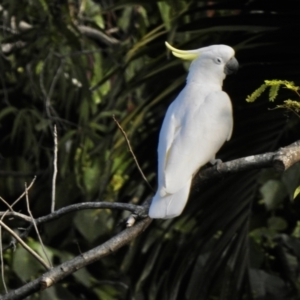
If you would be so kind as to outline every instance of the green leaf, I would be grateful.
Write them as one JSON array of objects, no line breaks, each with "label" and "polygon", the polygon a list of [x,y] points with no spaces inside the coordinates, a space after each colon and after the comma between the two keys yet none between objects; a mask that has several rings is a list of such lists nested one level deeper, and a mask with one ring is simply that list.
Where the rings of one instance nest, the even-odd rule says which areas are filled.
[{"label": "green leaf", "polygon": [[279,92],[280,85],[274,85],[270,87],[269,94],[269,99],[270,101],[274,101],[278,94],[278,90]]},{"label": "green leaf", "polygon": [[294,192],[293,199],[295,199],[300,193],[300,186],[298,186]]},{"label": "green leaf", "polygon": [[252,94],[247,96],[246,101],[249,102],[253,102],[266,90],[267,86],[266,84],[262,84],[259,88],[255,90]]}]

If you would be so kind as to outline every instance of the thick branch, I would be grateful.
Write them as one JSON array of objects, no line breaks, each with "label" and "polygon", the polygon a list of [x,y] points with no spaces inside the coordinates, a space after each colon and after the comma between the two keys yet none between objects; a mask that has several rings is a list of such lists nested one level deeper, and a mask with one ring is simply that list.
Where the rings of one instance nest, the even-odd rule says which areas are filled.
[{"label": "thick branch", "polygon": [[294,164],[300,161],[300,140],[288,146],[283,148],[282,148],[277,151],[263,154],[255,155],[242,158],[223,163],[219,163],[214,166],[200,171],[197,175],[193,184],[196,184],[200,181],[216,177],[220,177],[229,174],[250,170],[266,168],[273,168],[278,171],[282,172],[286,170]]},{"label": "thick branch", "polygon": [[56,283],[58,281],[73,273],[79,269],[98,260],[103,257],[108,255],[116,251],[123,246],[133,240],[148,227],[152,220],[149,218],[145,218],[134,226],[126,229],[121,232],[103,244],[80,255],[56,267],[44,274],[40,277],[26,284],[20,288],[10,292],[0,298],[3,300],[11,300],[22,299],[34,293],[35,292],[40,291],[49,287]]},{"label": "thick branch", "polygon": [[289,147],[282,148],[277,152],[273,159],[274,166],[277,170],[281,171],[285,171],[286,170],[294,164],[299,161],[300,161],[300,141],[298,141],[294,143],[288,146]]}]

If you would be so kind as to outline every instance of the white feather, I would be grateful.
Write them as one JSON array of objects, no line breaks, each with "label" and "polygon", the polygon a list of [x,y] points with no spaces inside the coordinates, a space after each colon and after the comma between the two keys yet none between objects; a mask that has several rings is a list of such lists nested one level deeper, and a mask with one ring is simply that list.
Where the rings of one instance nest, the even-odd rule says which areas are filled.
[{"label": "white feather", "polygon": [[[224,65],[234,54],[233,49],[227,46],[219,45],[217,51],[215,46],[205,47],[205,53],[195,60],[191,65],[186,85],[175,100],[168,109],[160,133],[158,151],[158,188],[150,206],[149,215],[152,218],[172,218],[181,214],[186,204],[193,175],[197,172],[199,168],[214,158],[216,154],[226,140],[230,138],[233,126],[232,112],[232,108],[230,99],[226,93],[222,91],[222,82],[225,77],[224,70]],[[213,58],[217,56],[221,56],[224,61],[223,66],[217,65]]]},{"label": "white feather", "polygon": [[166,219],[175,217],[179,215],[183,210],[185,206],[186,202],[186,200],[188,197],[190,189],[191,179],[184,187],[175,193],[166,195],[162,198],[157,192],[156,194],[152,200],[151,207],[150,205],[149,216],[152,218],[157,218]]}]

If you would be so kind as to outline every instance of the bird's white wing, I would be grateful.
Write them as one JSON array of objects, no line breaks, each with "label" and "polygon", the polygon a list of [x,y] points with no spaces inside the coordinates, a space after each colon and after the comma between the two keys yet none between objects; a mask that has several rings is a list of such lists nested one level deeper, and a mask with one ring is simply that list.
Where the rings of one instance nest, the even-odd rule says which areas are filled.
[{"label": "bird's white wing", "polygon": [[[168,159],[169,151],[174,140],[180,129],[181,125],[180,120],[175,118],[176,106],[176,101],[172,102],[168,109],[163,122],[160,132],[158,150],[158,182],[160,186],[165,186],[165,178],[164,174],[165,166],[167,159]],[[177,100],[180,96],[180,93],[177,98]]]},{"label": "bird's white wing", "polygon": [[[231,135],[233,125],[231,101],[225,92],[220,90],[211,93],[203,99],[189,99],[188,105],[182,105],[174,106],[172,111],[173,115],[172,125],[166,126],[167,130],[162,133],[167,139],[166,145],[168,146],[164,156],[164,163],[161,163],[160,170],[164,177],[163,183],[166,193],[173,194],[182,188],[191,178],[199,168],[214,158],[217,152],[223,144]],[[159,156],[163,156],[163,149],[159,149]],[[175,120],[180,120],[180,126],[177,125]],[[166,136],[171,132],[171,138]],[[190,94],[197,96],[194,92]]]}]

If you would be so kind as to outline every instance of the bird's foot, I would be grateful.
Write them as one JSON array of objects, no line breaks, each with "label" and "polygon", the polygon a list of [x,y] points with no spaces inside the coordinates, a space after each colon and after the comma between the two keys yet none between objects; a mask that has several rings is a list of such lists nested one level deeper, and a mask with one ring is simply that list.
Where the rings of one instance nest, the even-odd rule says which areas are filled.
[{"label": "bird's foot", "polygon": [[214,165],[212,166],[218,165],[222,163],[222,160],[220,159],[214,159],[216,158],[210,160],[210,164]]}]

